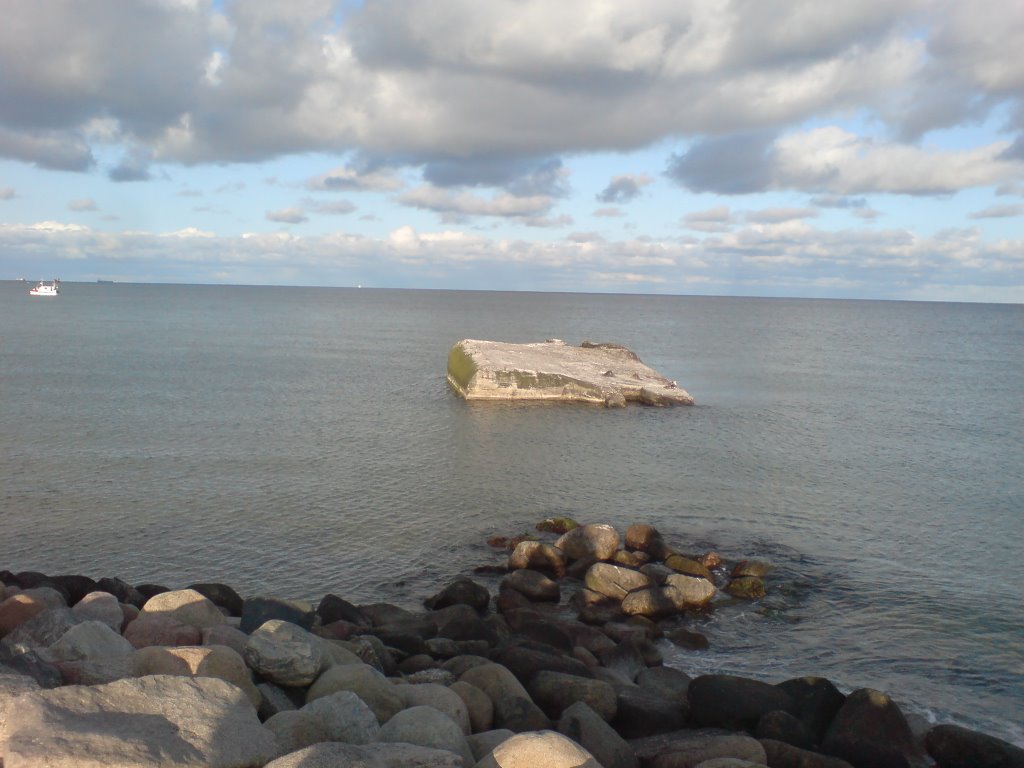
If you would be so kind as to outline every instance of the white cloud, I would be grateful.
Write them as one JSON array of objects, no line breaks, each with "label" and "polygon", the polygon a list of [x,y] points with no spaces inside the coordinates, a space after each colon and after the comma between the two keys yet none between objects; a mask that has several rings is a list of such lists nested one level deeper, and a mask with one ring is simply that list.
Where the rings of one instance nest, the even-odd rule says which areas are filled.
[{"label": "white cloud", "polygon": [[361,172],[355,168],[343,166],[314,177],[305,182],[308,189],[323,191],[350,190],[367,191],[396,191],[404,187],[402,179],[392,172],[386,170]]},{"label": "white cloud", "polygon": [[653,179],[645,174],[625,174],[614,176],[605,189],[598,193],[597,201],[607,203],[623,203],[631,201],[640,195],[643,187],[652,183]]},{"label": "white cloud", "polygon": [[92,211],[97,211],[97,206],[94,200],[89,198],[82,198],[69,201],[67,208],[70,210],[79,212]]},{"label": "white cloud", "polygon": [[767,208],[755,211],[749,211],[744,214],[746,221],[753,223],[780,223],[794,220],[798,220],[817,217],[817,211],[811,208]]},{"label": "white cloud", "polygon": [[723,232],[728,230],[735,224],[735,218],[728,206],[717,206],[710,209],[688,213],[682,218],[682,224],[685,228],[702,232]]},{"label": "white cloud", "polygon": [[549,212],[555,202],[550,196],[536,195],[523,197],[510,194],[496,194],[489,199],[467,192],[458,193],[430,185],[422,185],[403,194],[397,199],[401,204],[436,212],[455,219],[469,216],[510,217],[537,220]]},{"label": "white cloud", "polygon": [[303,210],[297,207],[291,207],[274,211],[266,211],[265,218],[270,221],[291,224],[296,224],[308,221],[308,218]]},{"label": "white cloud", "polygon": [[11,187],[0,188],[0,200],[8,200],[12,199],[16,197],[16,190]]},{"label": "white cloud", "polygon": [[1024,204],[1012,204],[1008,205],[1003,205],[991,206],[982,210],[970,214],[970,218],[975,219],[998,218],[1004,218],[1020,216],[1024,215]]}]

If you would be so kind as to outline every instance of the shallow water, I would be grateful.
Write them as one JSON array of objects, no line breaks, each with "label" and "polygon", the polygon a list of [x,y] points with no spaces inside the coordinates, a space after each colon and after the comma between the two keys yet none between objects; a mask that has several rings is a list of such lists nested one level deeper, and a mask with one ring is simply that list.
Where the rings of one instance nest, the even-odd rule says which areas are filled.
[{"label": "shallow water", "polygon": [[[180,586],[197,580],[224,580],[244,593],[317,598],[329,590],[355,601],[381,598],[415,602],[454,575],[500,557],[483,543],[488,535],[522,533],[546,515],[567,514],[588,522],[652,522],[684,550],[718,549],[729,560],[759,555],[776,562],[768,599],[752,604],[724,605],[696,625],[712,639],[709,652],[674,654],[670,662],[689,671],[723,670],[773,680],[822,673],[846,689],[871,685],[910,707],[1024,743],[1024,609],[1018,593],[1024,572],[1019,543],[1024,537],[1024,306],[719,298],[64,283],[59,299],[30,299],[21,283],[0,283],[0,569],[87,573]],[[697,397],[696,408],[615,410],[546,404],[467,404],[449,393],[444,378],[447,349],[465,336],[527,342],[552,337],[622,342]]]}]

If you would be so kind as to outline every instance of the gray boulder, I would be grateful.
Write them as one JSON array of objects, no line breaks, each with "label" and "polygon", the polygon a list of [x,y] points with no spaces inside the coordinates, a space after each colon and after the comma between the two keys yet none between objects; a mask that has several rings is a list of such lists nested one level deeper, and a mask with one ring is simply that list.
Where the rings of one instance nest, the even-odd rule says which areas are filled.
[{"label": "gray boulder", "polygon": [[747,735],[714,729],[681,730],[645,738],[631,740],[630,743],[642,764],[656,765],[660,768],[692,768],[706,761],[718,758],[732,758],[760,765],[768,765],[765,749],[757,740]]},{"label": "gray boulder", "polygon": [[48,768],[110,768],[120,766],[202,765],[211,768],[248,768],[268,762],[280,752],[275,735],[261,725],[251,704],[239,688],[218,679],[152,676],[94,686],[68,686],[21,696],[16,711],[8,715],[8,740],[4,763],[12,768],[44,765]]},{"label": "gray boulder", "polygon": [[694,679],[689,686],[689,700],[693,718],[699,725],[739,730],[753,731],[762,716],[774,710],[781,710],[799,717],[799,710],[793,699],[783,690],[773,685],[752,679],[728,675],[703,675]]},{"label": "gray boulder", "polygon": [[56,642],[48,648],[44,655],[54,661],[71,661],[100,659],[105,657],[131,654],[136,650],[127,640],[104,623],[90,619],[72,627]]},{"label": "gray boulder", "polygon": [[475,760],[479,761],[488,754],[499,744],[515,735],[513,731],[506,729],[496,729],[486,731],[468,736],[467,741],[473,754]]},{"label": "gray boulder", "polygon": [[605,768],[637,768],[638,761],[632,748],[601,716],[583,702],[578,702],[565,709],[558,723],[558,731],[584,747]]},{"label": "gray boulder", "polygon": [[958,726],[945,724],[936,726],[929,731],[925,740],[926,750],[942,768],[1024,768],[1024,749],[997,738]]},{"label": "gray boulder", "polygon": [[73,614],[71,608],[59,607],[44,610],[19,625],[0,641],[0,646],[15,655],[46,648],[56,642],[72,627],[82,621]]},{"label": "gray boulder", "polygon": [[681,671],[671,667],[663,666],[646,668],[637,675],[636,682],[641,688],[664,698],[679,702],[681,705],[688,702],[688,691],[691,678]]},{"label": "gray boulder", "polygon": [[596,562],[585,573],[584,582],[587,588],[595,592],[620,601],[630,592],[636,589],[649,586],[651,582],[648,576],[636,570],[603,562]]},{"label": "gray boulder", "polygon": [[588,524],[573,529],[564,534],[555,542],[555,546],[564,552],[567,558],[574,560],[590,558],[600,561],[610,560],[621,547],[621,538],[616,529],[609,525],[601,524]]},{"label": "gray boulder", "polygon": [[362,768],[463,768],[462,759],[452,752],[404,744],[389,744],[353,745],[337,742],[327,742],[313,745],[279,758],[267,764],[265,768]]},{"label": "gray boulder", "polygon": [[716,594],[717,590],[713,583],[706,578],[679,573],[666,577],[663,592],[673,603],[678,611],[699,609],[706,606]]},{"label": "gray boulder", "polygon": [[888,695],[872,689],[859,689],[850,694],[828,728],[821,746],[821,752],[845,759],[857,768],[899,766],[908,764],[908,759],[920,756],[913,734],[903,714]]},{"label": "gray boulder", "polygon": [[311,629],[316,617],[315,609],[310,602],[299,600],[292,600],[270,597],[256,597],[244,601],[239,629],[246,633],[250,633],[270,620],[280,620],[295,624],[306,630]]},{"label": "gray boulder", "polygon": [[120,633],[124,620],[124,613],[116,597],[107,592],[98,591],[87,594],[73,606],[72,611],[75,616],[84,621],[94,620],[99,621],[107,625],[116,632]]},{"label": "gray boulder", "polygon": [[558,602],[560,598],[560,591],[559,584],[538,571],[527,569],[521,569],[512,572],[501,581],[500,590],[511,589],[533,601],[542,602]]},{"label": "gray boulder", "polygon": [[493,724],[494,710],[493,703],[489,696],[472,684],[460,680],[450,685],[449,689],[460,697],[467,709],[470,723],[470,733],[479,733],[491,730]]},{"label": "gray boulder", "polygon": [[264,726],[275,734],[282,752],[287,753],[299,750],[311,745],[332,740],[322,720],[314,713],[295,710],[279,712],[266,720]]},{"label": "gray boulder", "polygon": [[381,724],[386,722],[404,707],[401,699],[387,679],[373,668],[364,664],[334,666],[322,673],[308,690],[306,696],[307,703],[339,691],[346,690],[353,692],[369,706]]},{"label": "gray boulder", "polygon": [[152,596],[143,606],[139,616],[167,615],[184,624],[201,629],[226,623],[225,616],[213,602],[195,590],[186,589],[166,592]]},{"label": "gray boulder", "polygon": [[551,572],[558,576],[564,575],[566,566],[565,554],[558,548],[546,543],[531,540],[519,542],[509,557],[507,565],[509,570],[532,569]]},{"label": "gray boulder", "polygon": [[430,706],[447,716],[459,726],[466,735],[472,732],[470,714],[465,702],[461,696],[450,688],[440,684],[432,683],[398,685],[394,688],[400,697],[405,708],[409,708],[417,706]]},{"label": "gray boulder", "polygon": [[533,699],[550,718],[556,720],[562,716],[563,711],[578,702],[585,703],[605,721],[613,720],[617,710],[617,697],[615,689],[608,682],[550,671],[541,671],[534,676],[528,689]]},{"label": "gray boulder", "polygon": [[445,714],[429,706],[413,706],[398,713],[380,728],[379,741],[386,743],[405,743],[437,749],[445,749],[459,755],[467,766],[473,764],[473,756],[461,727]]},{"label": "gray boulder", "polygon": [[375,742],[379,736],[380,728],[376,716],[366,703],[353,692],[345,690],[318,698],[306,704],[300,711],[316,716],[322,724],[330,740],[356,744],[365,744]]},{"label": "gray boulder", "polygon": [[24,675],[3,673],[0,667],[0,765],[2,765],[7,729],[6,725],[8,712],[13,708],[15,698],[23,694],[35,692],[40,690],[40,684],[31,677]]},{"label": "gray boulder", "polygon": [[285,686],[302,687],[311,684],[318,676],[325,665],[323,641],[295,624],[279,620],[269,620],[253,631],[246,643],[243,655],[248,665],[269,681]]},{"label": "gray boulder", "polygon": [[458,679],[471,684],[485,693],[495,703],[504,698],[514,697],[530,699],[530,695],[513,673],[504,665],[486,662],[466,669]]}]

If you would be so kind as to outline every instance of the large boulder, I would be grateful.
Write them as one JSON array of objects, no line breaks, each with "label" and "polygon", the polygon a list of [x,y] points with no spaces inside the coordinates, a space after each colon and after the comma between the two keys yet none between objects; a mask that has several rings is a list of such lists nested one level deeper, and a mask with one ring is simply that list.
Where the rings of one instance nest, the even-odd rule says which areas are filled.
[{"label": "large boulder", "polygon": [[381,727],[378,740],[385,743],[406,743],[424,747],[448,750],[460,756],[467,766],[473,764],[473,757],[462,728],[446,715],[431,706],[414,706],[399,712]]},{"label": "large boulder", "polygon": [[[0,603],[0,639],[30,619],[49,608],[58,607],[44,595],[27,592],[23,592],[12,595]],[[54,590],[46,590],[56,595]],[[59,605],[63,605],[62,598]]]},{"label": "large boulder", "polygon": [[846,696],[839,691],[834,684],[824,678],[812,676],[806,676],[785,681],[776,685],[786,692],[796,704],[798,717],[807,729],[816,744],[820,744],[828,727],[845,702]]},{"label": "large boulder", "polygon": [[386,722],[403,708],[402,700],[388,681],[380,672],[365,664],[333,666],[322,673],[307,691],[306,698],[307,703],[342,690],[352,691],[369,706],[381,724]]},{"label": "large boulder", "polygon": [[202,765],[211,768],[246,768],[265,764],[275,757],[279,749],[275,736],[258,722],[255,710],[240,689],[219,679],[149,676],[95,686],[68,686],[21,696],[16,710],[8,715],[8,740],[4,763],[12,768],[44,765],[48,768],[111,768],[115,766],[136,766]]},{"label": "large boulder", "polygon": [[799,717],[798,706],[785,691],[773,685],[752,679],[728,675],[713,674],[699,676],[690,683],[688,695],[693,719],[700,725],[753,732],[762,716],[774,710],[781,710]]},{"label": "large boulder", "polygon": [[101,591],[95,591],[85,595],[73,606],[72,611],[74,615],[83,621],[95,620],[104,623],[114,631],[120,633],[125,619],[121,605],[114,596],[109,593]]},{"label": "large boulder", "polygon": [[573,529],[564,534],[555,542],[555,546],[564,552],[567,558],[574,560],[584,559],[588,558],[599,561],[610,560],[621,546],[621,539],[619,533],[612,526],[604,524],[587,524]]},{"label": "large boulder", "polygon": [[430,706],[447,716],[460,727],[465,734],[471,733],[472,729],[469,711],[464,700],[457,692],[446,686],[434,683],[398,685],[394,688],[400,697],[405,708],[410,708],[416,706]]},{"label": "large boulder", "polygon": [[309,702],[302,707],[302,711],[316,716],[321,722],[330,740],[356,744],[368,744],[377,740],[380,730],[380,725],[375,714],[361,698],[351,691],[341,690]]},{"label": "large boulder", "polygon": [[583,702],[577,702],[563,710],[558,725],[558,731],[582,746],[598,761],[603,768],[637,768],[638,762],[634,751],[624,739],[597,713]]},{"label": "large boulder", "polygon": [[678,573],[666,577],[663,592],[672,602],[678,611],[702,609],[708,604],[718,591],[712,582],[702,577]]},{"label": "large boulder", "polygon": [[245,646],[244,657],[248,665],[269,681],[285,686],[304,687],[315,681],[325,664],[323,641],[295,624],[279,620],[269,620],[252,632]]},{"label": "large boulder", "polygon": [[59,640],[74,625],[82,622],[68,607],[46,609],[20,624],[0,641],[0,647],[15,655],[46,648]]},{"label": "large boulder", "polygon": [[130,654],[135,650],[131,643],[103,622],[90,620],[73,626],[56,642],[47,649],[45,655],[52,660],[71,661],[98,659],[103,657]]},{"label": "large boulder", "polygon": [[206,597],[217,606],[227,612],[227,616],[240,617],[243,609],[244,601],[236,591],[228,585],[216,582],[191,584],[188,588],[198,592]]},{"label": "large boulder", "polygon": [[260,707],[262,695],[253,683],[248,669],[242,657],[230,647],[212,645],[193,647],[147,647],[134,652],[133,671],[136,676],[153,675],[174,675],[217,678],[237,686],[243,691],[255,707]]},{"label": "large boulder", "polygon": [[145,602],[139,617],[158,615],[169,616],[177,621],[200,629],[225,623],[225,616],[213,602],[195,590],[185,589],[157,594]]},{"label": "large boulder", "polygon": [[677,731],[635,740],[630,742],[642,764],[662,768],[692,768],[707,761],[723,758],[731,758],[762,766],[767,764],[767,756],[764,748],[757,740],[749,736],[715,729]]},{"label": "large boulder", "polygon": [[928,752],[935,760],[940,768],[1024,768],[1024,750],[1005,741],[960,726],[945,724],[930,729],[925,738],[925,745]]},{"label": "large boulder", "polygon": [[470,733],[479,733],[491,730],[493,724],[494,712],[493,702],[490,697],[474,685],[464,681],[458,680],[448,688],[461,698],[466,708],[470,723]]},{"label": "large boulder", "polygon": [[377,744],[358,745],[336,742],[324,742],[307,747],[278,758],[267,764],[265,768],[363,768],[464,768],[462,758],[452,752],[405,744]]},{"label": "large boulder", "polygon": [[40,691],[40,684],[34,679],[26,675],[6,673],[4,667],[0,666],[0,765],[2,765],[7,729],[6,725],[8,712],[15,708],[15,699],[20,695]]},{"label": "large boulder", "polygon": [[312,604],[306,601],[284,599],[272,597],[258,597],[249,599],[244,602],[239,629],[249,634],[269,620],[280,620],[295,624],[306,630],[310,630],[315,620],[316,614]]},{"label": "large boulder", "polygon": [[787,743],[770,739],[759,738],[760,742],[765,751],[769,765],[773,768],[854,768],[847,762],[839,758],[821,754],[817,752],[800,748]]},{"label": "large boulder", "polygon": [[490,599],[490,595],[486,587],[477,583],[466,577],[459,577],[450,583],[439,592],[425,601],[426,606],[432,610],[436,610],[459,604],[469,606],[477,611],[483,612],[487,609]]},{"label": "large boulder", "polygon": [[528,689],[535,703],[553,720],[558,720],[565,709],[578,702],[584,703],[606,721],[612,720],[617,710],[617,695],[615,690],[608,682],[550,671],[541,671],[534,676]]},{"label": "large boulder", "polygon": [[828,728],[820,748],[825,753],[842,758],[858,768],[884,768],[909,765],[909,759],[921,756],[913,735],[904,715],[888,695],[872,689],[859,689],[850,694]]},{"label": "large boulder", "polygon": [[264,726],[275,734],[282,752],[291,753],[311,745],[333,740],[328,733],[321,719],[313,713],[295,710],[276,713],[264,721]]},{"label": "large boulder", "polygon": [[678,573],[706,579],[710,581],[713,580],[713,576],[708,568],[701,563],[697,561],[678,554],[671,554],[665,561],[665,565],[674,571]]},{"label": "large boulder", "polygon": [[653,620],[672,615],[681,610],[673,599],[669,596],[667,588],[650,586],[637,589],[627,594],[623,600],[620,607],[622,612],[629,616],[639,616]]},{"label": "large boulder", "polygon": [[512,572],[502,580],[500,586],[502,590],[510,589],[523,595],[532,601],[543,602],[558,602],[560,598],[560,590],[558,582],[551,579],[538,571],[527,569],[521,569]]},{"label": "large boulder", "polygon": [[339,621],[344,621],[359,626],[366,625],[370,622],[355,605],[333,594],[327,594],[321,600],[316,609],[316,613],[321,619],[322,624],[327,625]]},{"label": "large boulder", "polygon": [[644,552],[656,559],[663,560],[671,553],[671,549],[665,542],[660,532],[650,525],[642,524],[632,524],[625,531],[625,549]]},{"label": "large boulder", "polygon": [[192,646],[202,643],[203,630],[190,624],[183,623],[171,615],[163,614],[141,614],[124,628],[124,636],[136,649],[152,646]]},{"label": "large boulder", "polygon": [[520,733],[498,744],[491,753],[477,762],[475,768],[603,768],[594,757],[580,745],[559,733],[552,731]]},{"label": "large boulder", "polygon": [[560,577],[565,574],[566,562],[564,553],[558,548],[543,542],[529,540],[518,543],[509,557],[507,565],[509,570],[524,569],[524,568],[550,572]]},{"label": "large boulder", "polygon": [[648,576],[636,570],[603,562],[596,562],[587,570],[584,580],[586,587],[592,591],[620,601],[631,591],[649,586],[651,582]]},{"label": "large boulder", "polygon": [[612,725],[624,738],[631,739],[675,731],[683,727],[687,718],[687,709],[678,702],[634,685],[624,685],[617,692],[616,713]]}]

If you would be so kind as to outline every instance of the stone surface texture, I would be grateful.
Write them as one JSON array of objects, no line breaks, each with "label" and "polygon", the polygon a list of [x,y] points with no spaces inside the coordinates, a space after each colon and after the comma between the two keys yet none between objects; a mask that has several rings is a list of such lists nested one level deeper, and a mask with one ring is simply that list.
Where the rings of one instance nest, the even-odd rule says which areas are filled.
[{"label": "stone surface texture", "polygon": [[518,734],[498,744],[491,753],[476,763],[476,768],[602,768],[595,758],[581,746],[563,735],[553,731],[540,731],[536,732]]},{"label": "stone surface texture", "polygon": [[616,405],[622,400],[661,405],[692,405],[694,399],[683,389],[643,363],[636,354],[620,345],[585,343],[578,348],[557,340],[538,343],[512,343],[467,339],[455,343],[448,354],[448,381],[455,391],[468,400],[554,400]]}]

